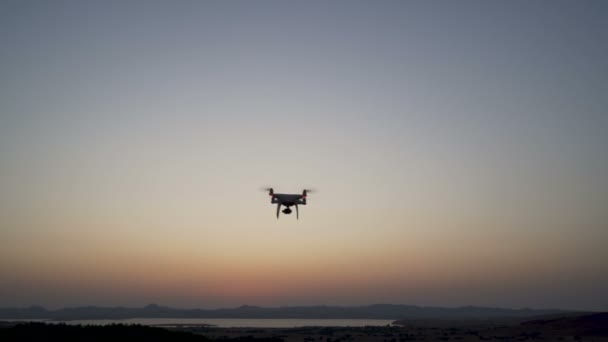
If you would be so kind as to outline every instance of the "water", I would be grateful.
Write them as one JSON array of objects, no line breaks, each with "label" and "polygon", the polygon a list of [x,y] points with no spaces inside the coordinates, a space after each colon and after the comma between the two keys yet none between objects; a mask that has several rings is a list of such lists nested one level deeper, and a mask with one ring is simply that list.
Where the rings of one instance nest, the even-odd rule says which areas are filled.
[{"label": "water", "polygon": [[[155,326],[159,325],[164,326],[212,325],[216,327],[229,328],[289,328],[310,326],[331,327],[352,327],[375,326],[384,326],[389,325],[394,321],[390,320],[362,319],[250,319],[194,318],[190,319],[186,318],[131,318],[133,319],[115,320],[84,320],[60,321],[45,321],[55,323],[64,323],[72,325],[96,325],[119,324],[138,324],[151,326]],[[7,322],[12,320],[5,319]],[[39,320],[29,320],[32,321],[41,321]]]}]

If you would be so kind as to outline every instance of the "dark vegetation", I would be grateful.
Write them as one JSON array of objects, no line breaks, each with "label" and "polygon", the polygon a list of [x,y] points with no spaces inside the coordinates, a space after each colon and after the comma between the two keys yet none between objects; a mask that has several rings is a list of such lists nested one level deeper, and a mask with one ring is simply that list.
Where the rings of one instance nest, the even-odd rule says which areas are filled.
[{"label": "dark vegetation", "polygon": [[554,331],[561,331],[573,333],[579,336],[608,336],[608,312],[572,317],[562,317],[550,319],[543,319],[524,322],[522,325],[529,327],[536,327],[540,329],[550,329]]},{"label": "dark vegetation", "polygon": [[[131,341],[165,341],[188,342],[198,342],[211,341],[209,338],[186,331],[174,331],[161,328],[138,325],[130,325],[114,324],[102,326],[100,325],[90,325],[84,326],[80,325],[52,324],[33,322],[13,325],[5,324],[0,326],[0,341],[41,341],[45,340],[58,341],[82,341],[101,342],[126,340]],[[278,342],[283,340],[275,338],[257,338],[249,336],[242,336],[235,338],[225,338],[215,339],[212,341],[237,341]]]}]

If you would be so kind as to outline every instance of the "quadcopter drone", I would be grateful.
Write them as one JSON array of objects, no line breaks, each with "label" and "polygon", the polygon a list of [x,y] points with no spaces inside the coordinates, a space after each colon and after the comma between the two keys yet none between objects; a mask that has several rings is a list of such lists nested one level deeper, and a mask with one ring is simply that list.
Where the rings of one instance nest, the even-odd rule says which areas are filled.
[{"label": "quadcopter drone", "polygon": [[299,219],[298,205],[306,205],[307,193],[312,191],[305,189],[303,190],[302,194],[282,194],[274,193],[273,188],[268,188],[263,190],[269,191],[269,196],[271,196],[271,204],[277,203],[277,208],[276,215],[278,220],[282,205],[287,207],[281,211],[285,214],[292,214],[291,206],[295,206],[297,219]]}]

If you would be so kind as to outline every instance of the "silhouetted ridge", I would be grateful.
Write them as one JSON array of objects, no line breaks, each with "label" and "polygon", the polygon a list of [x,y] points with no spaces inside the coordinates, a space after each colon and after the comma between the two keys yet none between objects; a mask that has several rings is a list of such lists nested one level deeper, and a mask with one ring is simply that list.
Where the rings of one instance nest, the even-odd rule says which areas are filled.
[{"label": "silhouetted ridge", "polygon": [[543,319],[528,321],[521,324],[523,325],[549,327],[557,331],[567,331],[573,334],[584,335],[597,335],[608,336],[608,312],[599,313],[570,317],[561,317],[553,319]]},{"label": "silhouetted ridge", "polygon": [[40,307],[0,309],[0,319],[42,319],[65,320],[94,319],[162,318],[273,318],[352,319],[480,319],[506,317],[529,317],[567,312],[563,310],[502,309],[498,308],[472,307],[445,308],[439,307],[423,307],[407,305],[380,304],[367,306],[349,307],[316,306],[302,307],[283,307],[267,308],[251,306],[244,306],[226,309],[177,309],[151,304],[142,308],[110,307],[98,307],[92,306],[47,310]]}]

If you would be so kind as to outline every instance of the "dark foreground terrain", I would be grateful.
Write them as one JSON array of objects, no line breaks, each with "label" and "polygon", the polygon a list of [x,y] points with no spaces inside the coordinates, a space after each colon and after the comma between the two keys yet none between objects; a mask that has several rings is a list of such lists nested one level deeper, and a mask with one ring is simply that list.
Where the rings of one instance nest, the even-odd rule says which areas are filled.
[{"label": "dark foreground terrain", "polygon": [[[138,325],[128,325],[116,324],[101,326],[103,325],[93,325],[87,326],[59,324],[35,323],[20,323],[14,324],[10,322],[0,322],[0,341],[90,341],[94,342],[119,341],[125,340],[130,341],[155,341],[198,342],[210,341],[212,340],[204,336],[187,331],[179,331],[166,329],[158,327],[153,327]],[[238,337],[236,338],[225,338],[213,339],[213,341],[235,341],[279,342],[281,339],[273,338]]]},{"label": "dark foreground terrain", "polygon": [[8,323],[0,324],[0,341],[23,341],[49,339],[53,340],[84,341],[106,341],[117,338],[122,338],[153,341],[302,341],[321,341],[328,342],[351,341],[380,341],[385,342],[412,341],[585,341],[608,342],[608,312],[574,316],[561,316],[546,317],[529,321],[501,320],[472,320],[462,321],[420,320],[414,321],[410,320],[396,321],[394,326],[376,327],[314,327],[292,328],[221,328],[205,326],[196,326],[150,327],[135,325],[77,326],[36,323],[16,324]]}]

